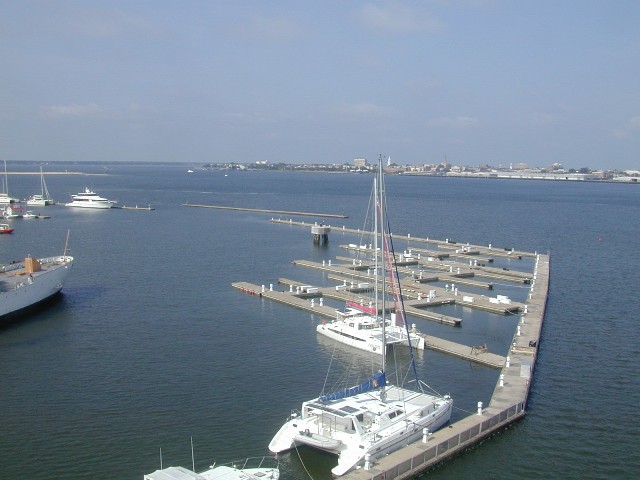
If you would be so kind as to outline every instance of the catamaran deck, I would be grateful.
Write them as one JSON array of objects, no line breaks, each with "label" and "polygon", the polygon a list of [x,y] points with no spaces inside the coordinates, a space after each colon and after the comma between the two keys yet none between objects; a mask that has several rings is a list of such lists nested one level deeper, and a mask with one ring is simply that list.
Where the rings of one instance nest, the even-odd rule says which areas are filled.
[{"label": "catamaran deck", "polygon": [[[508,351],[504,355],[488,352],[486,348],[463,345],[430,336],[425,336],[425,347],[498,369],[501,373],[488,407],[479,403],[477,412],[429,435],[426,441],[420,441],[394,452],[370,465],[369,469],[361,468],[348,473],[342,477],[348,480],[374,480],[409,479],[454,456],[525,415],[531,377],[533,373],[544,315],[549,283],[549,256],[544,254],[457,243],[450,240],[435,240],[393,234],[394,239],[410,240],[414,244],[436,245],[438,250],[415,248],[407,255],[396,255],[399,272],[405,277],[401,280],[408,315],[455,326],[461,326],[461,319],[428,311],[431,307],[448,304],[456,304],[504,315],[516,314],[521,316]],[[315,287],[296,281],[283,278],[278,279],[278,284],[287,286],[280,290],[274,287],[241,282],[231,284],[244,292],[334,319],[336,308],[324,305],[323,298],[341,301],[353,300],[354,291],[366,306],[371,299],[365,294],[373,292],[371,265],[355,264],[350,257],[337,257],[338,263],[295,260],[297,266],[322,270],[329,279],[343,284],[337,287]],[[511,302],[503,297],[465,293],[463,287],[492,290],[493,281],[524,285],[530,290],[526,303]],[[494,262],[494,258],[535,259],[533,273],[485,266]],[[307,227],[313,224],[272,218],[272,222]],[[333,232],[362,233],[358,230],[332,227]],[[346,245],[346,249],[367,249],[366,246]],[[415,266],[422,269],[422,274],[414,275]],[[444,288],[433,283],[446,283]]]}]

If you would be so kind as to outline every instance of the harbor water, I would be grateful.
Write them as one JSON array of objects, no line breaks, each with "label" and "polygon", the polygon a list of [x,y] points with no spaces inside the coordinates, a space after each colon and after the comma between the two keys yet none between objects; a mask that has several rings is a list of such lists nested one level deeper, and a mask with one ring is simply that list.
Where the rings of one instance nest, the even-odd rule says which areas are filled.
[{"label": "harbor water", "polygon": [[[320,261],[348,255],[339,245],[359,242],[357,237],[340,231],[341,226],[358,229],[363,224],[372,184],[372,175],[268,172],[210,171],[172,165],[51,165],[45,171],[79,171],[101,175],[47,175],[49,193],[61,204],[86,186],[121,205],[155,208],[150,210],[80,210],[59,205],[33,208],[51,219],[11,219],[14,234],[0,236],[0,262],[62,254],[68,229],[70,254],[75,257],[74,270],[60,297],[25,320],[0,329],[0,478],[93,479],[138,479],[163,465],[192,466],[191,440],[197,472],[213,463],[268,454],[267,444],[292,410],[320,393],[335,346],[315,333],[320,317],[234,290],[231,282],[244,281],[276,287],[279,276],[326,287],[332,283],[324,274],[294,265],[296,259]],[[551,279],[546,316],[525,419],[423,476],[432,479],[532,479],[637,478],[640,473],[638,446],[640,391],[638,314],[640,274],[636,253],[640,236],[640,186],[631,184],[560,182],[389,176],[386,181],[391,230],[397,234],[551,254]],[[418,354],[418,372],[431,387],[454,398],[453,422],[475,411],[478,400],[488,404],[500,372],[428,350]],[[437,311],[464,319],[460,329],[412,318],[422,332],[467,345],[487,344],[491,352],[505,355],[519,317],[494,315],[460,307],[442,307]],[[326,245],[314,245],[309,229],[269,222],[270,214],[184,207],[184,203],[349,215],[344,219],[323,219],[333,227]],[[330,479],[334,458],[303,449],[281,455],[281,479]],[[9,194],[23,198],[40,191],[40,175],[9,175]],[[526,300],[527,286],[496,284],[494,294],[505,294],[517,302]],[[495,261],[502,268],[531,270],[532,260],[512,258]],[[39,166],[8,163],[9,170],[39,172]],[[347,367],[352,353],[338,350],[336,359]],[[396,250],[411,249],[410,242],[396,242]],[[323,221],[312,217],[291,217],[295,220]]]}]

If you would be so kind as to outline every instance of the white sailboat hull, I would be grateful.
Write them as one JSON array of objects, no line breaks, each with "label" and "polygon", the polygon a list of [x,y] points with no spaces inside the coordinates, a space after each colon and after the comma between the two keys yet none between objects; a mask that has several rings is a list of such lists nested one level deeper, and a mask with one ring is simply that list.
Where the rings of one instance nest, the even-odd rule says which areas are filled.
[{"label": "white sailboat hull", "polygon": [[0,323],[45,300],[58,293],[63,287],[73,267],[73,258],[68,256],[41,258],[42,270],[31,274],[25,273],[23,265],[6,265],[0,268]]},{"label": "white sailboat hull", "polygon": [[[325,324],[321,324],[317,326],[317,333],[321,334],[346,345],[362,350],[381,355],[383,351],[382,333],[381,329],[363,330],[358,330],[351,328],[342,321],[337,321]],[[405,333],[398,327],[395,328],[387,327],[385,334],[387,337],[386,346],[398,344],[408,346],[410,341],[412,347],[418,349],[423,350],[425,345],[424,337],[416,334],[410,334],[408,340]]]},{"label": "white sailboat hull", "polygon": [[[368,454],[371,462],[416,441],[422,437],[424,427],[432,432],[440,428],[450,420],[453,401],[448,397],[441,397],[424,393],[420,393],[398,387],[388,387],[386,400],[381,400],[376,393],[367,392],[347,398],[324,403],[317,399],[303,403],[303,413],[288,420],[275,435],[269,445],[269,450],[274,453],[280,453],[303,445],[338,455],[338,464],[332,470],[333,475],[340,476],[362,464]],[[406,408],[403,414],[390,418],[393,413]],[[346,415],[344,411],[351,411],[354,415]]]}]

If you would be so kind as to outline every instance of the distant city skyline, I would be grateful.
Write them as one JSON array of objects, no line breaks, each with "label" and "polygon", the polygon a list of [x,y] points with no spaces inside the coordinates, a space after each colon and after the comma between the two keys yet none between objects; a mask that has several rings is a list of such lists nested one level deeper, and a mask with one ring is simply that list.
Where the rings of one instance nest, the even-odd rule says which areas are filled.
[{"label": "distant city skyline", "polygon": [[0,63],[0,158],[9,161],[244,163],[343,163],[384,154],[403,166],[449,162],[456,165],[497,165],[524,164],[539,168],[559,162],[568,169],[640,170],[640,31],[640,2],[630,1],[511,2],[496,0],[439,0],[327,2],[165,2],[0,0]]}]

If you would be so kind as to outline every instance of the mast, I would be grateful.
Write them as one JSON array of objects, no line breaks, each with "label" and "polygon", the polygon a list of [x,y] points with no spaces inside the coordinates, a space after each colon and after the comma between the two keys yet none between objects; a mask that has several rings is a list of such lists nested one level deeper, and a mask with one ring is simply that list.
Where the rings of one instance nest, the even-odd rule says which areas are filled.
[{"label": "mast", "polygon": [[[380,268],[380,272],[376,279],[376,314],[380,309],[380,301],[377,282],[381,279],[380,295],[382,299],[381,319],[382,323],[382,339],[383,343],[382,350],[382,371],[386,373],[386,300],[385,257],[386,253],[384,245],[384,222],[383,191],[382,187],[383,183],[382,174],[382,156],[380,155],[378,161],[378,171],[374,180],[375,197],[374,234],[374,241],[375,261],[376,273]],[[378,259],[378,237],[380,234],[381,252],[381,263]],[[384,402],[385,394],[385,387],[383,385],[380,391],[380,397]]]}]

